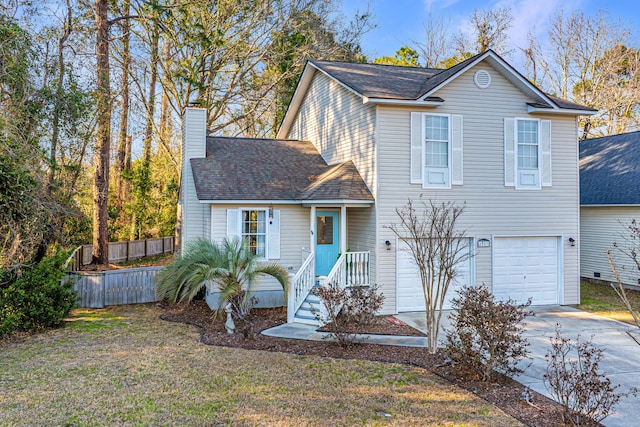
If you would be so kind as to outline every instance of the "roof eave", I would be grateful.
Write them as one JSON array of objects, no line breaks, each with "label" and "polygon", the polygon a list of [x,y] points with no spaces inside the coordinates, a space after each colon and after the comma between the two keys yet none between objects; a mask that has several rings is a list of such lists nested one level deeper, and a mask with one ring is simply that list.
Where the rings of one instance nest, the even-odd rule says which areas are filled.
[{"label": "roof eave", "polygon": [[316,205],[333,205],[342,204],[356,206],[369,206],[374,204],[373,200],[341,199],[319,200],[310,199],[298,200],[236,200],[218,200],[209,199],[205,200],[199,200],[199,203],[204,204],[222,204],[245,205],[296,205],[296,204],[305,206]]},{"label": "roof eave", "polygon": [[597,110],[568,109],[558,108],[550,109],[552,108],[543,108],[535,107],[528,105],[527,108],[528,113],[544,113],[549,114],[572,115],[582,115],[589,116],[597,114]]},{"label": "roof eave", "polygon": [[418,106],[422,106],[435,107],[443,105],[444,101],[422,100],[398,99],[372,98],[363,96],[363,104],[395,105]]},{"label": "roof eave", "polygon": [[317,68],[315,67],[310,67],[311,62],[307,61],[288,107],[281,125],[276,135],[276,139],[281,139],[286,138],[292,125],[298,110],[304,98],[304,96],[311,82]]}]

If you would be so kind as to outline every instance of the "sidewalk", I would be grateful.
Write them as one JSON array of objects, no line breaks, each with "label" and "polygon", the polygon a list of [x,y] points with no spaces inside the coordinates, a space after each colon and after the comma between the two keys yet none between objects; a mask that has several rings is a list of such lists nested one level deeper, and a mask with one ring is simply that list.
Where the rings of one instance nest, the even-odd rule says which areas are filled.
[{"label": "sidewalk", "polygon": [[[262,331],[263,335],[280,338],[320,341],[326,340],[333,341],[329,333],[316,331],[317,326],[295,323],[290,323],[281,325]],[[413,347],[427,347],[427,337],[409,336],[379,335],[368,334],[366,335],[360,334],[355,335],[355,341],[361,343],[385,345]]]}]

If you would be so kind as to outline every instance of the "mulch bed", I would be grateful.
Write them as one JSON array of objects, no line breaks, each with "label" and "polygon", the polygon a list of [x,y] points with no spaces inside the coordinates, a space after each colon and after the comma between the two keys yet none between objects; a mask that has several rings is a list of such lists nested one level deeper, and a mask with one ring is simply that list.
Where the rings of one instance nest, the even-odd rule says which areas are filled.
[{"label": "mulch bed", "polygon": [[[297,354],[349,359],[357,359],[408,364],[424,368],[448,381],[461,387],[494,404],[505,412],[529,426],[554,426],[563,425],[561,415],[561,406],[552,400],[527,388],[519,383],[505,376],[499,376],[495,382],[484,383],[470,376],[464,376],[445,363],[445,356],[441,353],[432,356],[423,348],[358,344],[345,349],[332,342],[309,341],[277,338],[262,335],[260,331],[275,326],[286,323],[286,312],[285,308],[265,309],[254,309],[250,328],[237,324],[237,332],[229,335],[224,328],[224,321],[216,318],[211,310],[204,301],[195,301],[187,305],[161,305],[164,311],[160,318],[170,321],[191,324],[201,328],[201,342],[210,345],[235,347],[253,350],[262,350]],[[398,334],[402,332],[414,335],[423,335],[409,326],[397,325],[385,321],[373,328],[374,333],[387,334]],[[535,406],[526,403],[522,398],[523,394],[528,392],[532,396],[530,400]]]}]

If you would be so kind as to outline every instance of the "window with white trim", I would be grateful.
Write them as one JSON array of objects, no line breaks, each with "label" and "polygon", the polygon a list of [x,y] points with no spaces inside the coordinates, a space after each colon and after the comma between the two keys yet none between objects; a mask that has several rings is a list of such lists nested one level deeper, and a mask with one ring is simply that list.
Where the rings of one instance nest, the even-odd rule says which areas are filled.
[{"label": "window with white trim", "polygon": [[528,119],[515,119],[515,134],[516,154],[517,158],[516,162],[517,170],[517,188],[540,188],[540,142],[539,121]]},{"label": "window with white trim", "polygon": [[538,122],[534,120],[517,120],[517,134],[516,134],[518,149],[518,169],[538,169],[538,148],[539,144],[538,135]]},{"label": "window with white trim", "polygon": [[424,114],[424,161],[425,187],[450,187],[450,143],[449,120],[449,116],[432,115]]},{"label": "window with white trim", "polygon": [[267,210],[241,210],[241,237],[244,242],[245,246],[250,253],[262,257],[266,257],[267,225]]},{"label": "window with white trim", "polygon": [[423,188],[448,188],[463,185],[463,115],[436,114],[417,112],[411,112],[411,145],[410,184],[421,184]]}]

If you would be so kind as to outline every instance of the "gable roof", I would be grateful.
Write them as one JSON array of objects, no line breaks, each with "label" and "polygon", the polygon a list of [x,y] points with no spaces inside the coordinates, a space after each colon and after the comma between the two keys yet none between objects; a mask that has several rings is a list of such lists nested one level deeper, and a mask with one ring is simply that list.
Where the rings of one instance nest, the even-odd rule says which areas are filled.
[{"label": "gable roof", "polygon": [[297,201],[329,200],[374,201],[373,196],[351,161],[331,166],[327,164],[312,144],[306,141],[222,137],[207,137],[206,157],[190,159],[198,199],[209,201]]},{"label": "gable roof", "polygon": [[640,205],[640,131],[586,140],[580,142],[580,205]]},{"label": "gable roof", "polygon": [[577,104],[548,95],[535,86],[492,50],[487,50],[447,69],[410,67],[376,64],[350,63],[330,61],[310,60],[306,65],[277,136],[284,136],[292,122],[316,71],[322,73],[363,99],[363,103],[406,103],[412,105],[439,105],[445,101],[435,95],[438,90],[472,67],[485,60],[512,83],[534,100],[529,106],[532,111],[578,114],[594,114],[595,109]]}]

